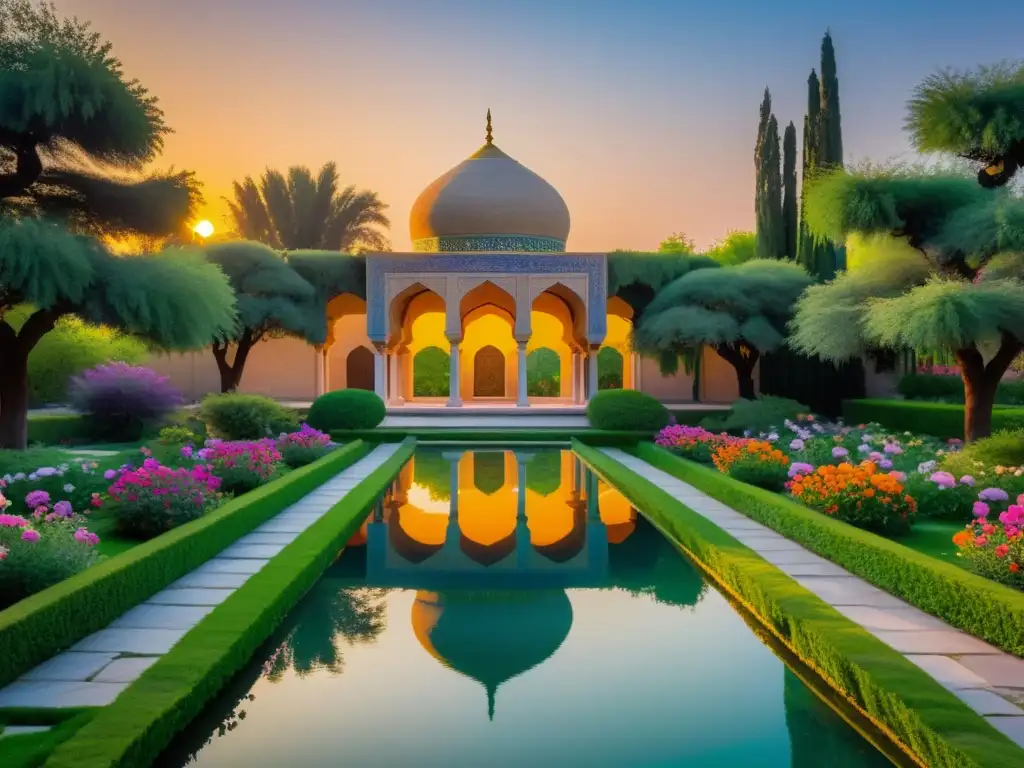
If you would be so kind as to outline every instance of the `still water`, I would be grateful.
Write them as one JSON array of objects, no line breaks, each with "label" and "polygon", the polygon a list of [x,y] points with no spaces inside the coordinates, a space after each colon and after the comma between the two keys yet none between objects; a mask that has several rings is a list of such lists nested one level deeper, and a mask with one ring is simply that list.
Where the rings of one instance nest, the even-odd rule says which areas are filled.
[{"label": "still water", "polygon": [[758,637],[746,621],[621,495],[584,470],[570,451],[547,448],[489,451],[420,448],[342,554],[248,666],[163,757],[160,766],[242,767],[415,766],[627,766],[873,768],[891,763],[811,692]]}]

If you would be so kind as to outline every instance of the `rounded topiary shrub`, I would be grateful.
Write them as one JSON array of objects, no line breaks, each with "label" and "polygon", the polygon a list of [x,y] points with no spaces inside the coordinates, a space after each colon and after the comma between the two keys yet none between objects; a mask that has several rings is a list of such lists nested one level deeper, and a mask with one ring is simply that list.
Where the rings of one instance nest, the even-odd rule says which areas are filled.
[{"label": "rounded topiary shrub", "polygon": [[226,440],[255,440],[267,437],[276,437],[282,433],[296,431],[299,427],[298,415],[273,399],[257,395],[229,393],[208,396],[202,401],[199,411],[200,418],[212,436]]},{"label": "rounded topiary shrub", "polygon": [[590,399],[586,410],[591,426],[597,429],[657,432],[668,424],[670,415],[666,407],[653,397],[637,390],[605,390],[599,392]]},{"label": "rounded topiary shrub", "polygon": [[71,380],[69,388],[69,402],[74,409],[83,415],[88,432],[96,439],[116,442],[137,440],[149,429],[160,424],[183,403],[182,393],[171,384],[168,377],[163,376],[148,368],[116,362],[90,368]]},{"label": "rounded topiary shrub", "polygon": [[374,392],[358,389],[345,389],[323,394],[314,401],[309,411],[306,421],[313,428],[327,432],[334,430],[361,429],[371,429],[377,427],[386,417],[386,405]]}]

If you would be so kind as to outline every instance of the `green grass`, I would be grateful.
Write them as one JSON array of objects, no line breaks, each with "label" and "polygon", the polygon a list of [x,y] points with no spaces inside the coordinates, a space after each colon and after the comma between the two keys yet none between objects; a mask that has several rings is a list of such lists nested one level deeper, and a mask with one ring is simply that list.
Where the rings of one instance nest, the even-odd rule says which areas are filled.
[{"label": "green grass", "polygon": [[[839,565],[852,573],[956,627],[1018,656],[1024,655],[1024,593],[969,572],[959,566],[850,525],[810,509],[787,498],[734,480],[712,469],[680,458],[653,444],[643,442],[632,449],[636,455],[721,502]],[[933,530],[930,546],[939,546]]]},{"label": "green grass", "polygon": [[963,525],[957,522],[925,519],[916,521],[910,533],[899,537],[896,541],[904,546],[942,561],[956,565],[964,569],[969,570],[965,560],[956,556],[957,548],[952,542],[953,535],[963,529]]},{"label": "green grass", "polygon": [[334,451],[322,459],[228,502],[205,516],[159,536],[0,611],[0,686],[5,684],[86,636],[105,627],[123,613],[197,567],[235,541],[304,496],[367,453],[369,447],[358,441]]},{"label": "green grass", "polygon": [[[907,431],[923,435],[931,435],[942,439],[963,438],[964,406],[955,404],[900,400],[875,399],[843,400],[842,414],[845,421],[850,424],[877,422],[894,431]],[[1024,428],[1024,407],[996,406],[993,411],[992,422],[992,432]]]},{"label": "green grass", "polygon": [[370,442],[400,442],[409,437],[422,441],[475,442],[568,442],[573,439],[578,439],[589,445],[612,446],[631,446],[639,440],[650,440],[653,433],[629,431],[612,431],[589,429],[451,429],[435,428],[378,428],[370,430],[336,430],[331,433],[333,439],[337,441],[360,439]]},{"label": "green grass", "polygon": [[58,747],[46,765],[52,768],[106,768],[113,766],[150,766],[171,741],[236,674],[331,563],[413,452],[415,441],[407,439],[399,450],[197,625],[165,655],[70,740]]},{"label": "green grass", "polygon": [[660,488],[600,452],[576,442],[573,447],[584,460],[713,575],[720,584],[742,602],[795,653],[885,729],[917,759],[930,768],[1001,768],[1024,764],[1024,752],[930,676],[893,649],[845,617],[707,519],[687,507]]}]

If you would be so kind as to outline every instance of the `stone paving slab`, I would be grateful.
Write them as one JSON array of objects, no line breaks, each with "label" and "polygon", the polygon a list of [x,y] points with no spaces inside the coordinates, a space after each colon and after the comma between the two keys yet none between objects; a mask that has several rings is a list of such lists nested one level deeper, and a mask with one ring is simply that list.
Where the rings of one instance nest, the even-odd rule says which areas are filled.
[{"label": "stone paving slab", "polygon": [[112,652],[73,652],[69,651],[60,654],[41,664],[22,677],[23,680],[43,681],[85,682],[115,659],[117,654]]},{"label": "stone paving slab", "polygon": [[23,707],[40,708],[102,706],[109,704],[127,687],[127,683],[59,682],[17,680],[0,691],[0,707]]},{"label": "stone paving slab", "polygon": [[213,610],[213,606],[148,605],[142,604],[128,611],[110,625],[111,628],[172,629],[189,629],[199,623],[207,614]]},{"label": "stone paving slab", "polygon": [[102,706],[108,704],[205,616],[264,566],[275,555],[321,517],[354,487],[395,453],[399,445],[379,445],[365,457],[344,470],[315,491],[320,498],[305,497],[226,549],[218,555],[146,601],[128,611],[106,628],[83,639],[70,649],[39,665],[0,691],[0,707],[37,707]]},{"label": "stone paving slab", "polygon": [[[1016,658],[921,611],[736,511],[722,505],[686,483],[618,449],[602,449],[604,453],[671,494],[692,510],[718,525],[787,574],[797,582],[903,655],[953,693],[1017,744],[1024,747],[1024,710],[1015,702],[1024,702],[1024,660]],[[734,515],[740,515],[746,522],[739,521]]]},{"label": "stone paving slab", "polygon": [[136,679],[159,659],[159,656],[135,656],[122,658],[113,662],[94,678],[92,682],[105,683],[130,683]]},{"label": "stone paving slab", "polygon": [[234,593],[235,589],[197,588],[184,588],[180,589],[166,589],[150,598],[144,605],[193,606],[214,606],[218,605]]}]

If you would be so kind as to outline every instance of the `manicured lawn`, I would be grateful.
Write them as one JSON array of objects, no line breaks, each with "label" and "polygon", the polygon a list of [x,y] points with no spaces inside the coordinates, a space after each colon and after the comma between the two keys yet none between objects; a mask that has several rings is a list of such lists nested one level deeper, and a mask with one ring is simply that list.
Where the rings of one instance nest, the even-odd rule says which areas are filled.
[{"label": "manicured lawn", "polygon": [[898,537],[895,541],[918,552],[966,569],[966,561],[956,556],[956,547],[952,541],[953,535],[963,529],[963,525],[952,521],[938,521],[920,520],[915,522],[912,530],[908,535]]}]

